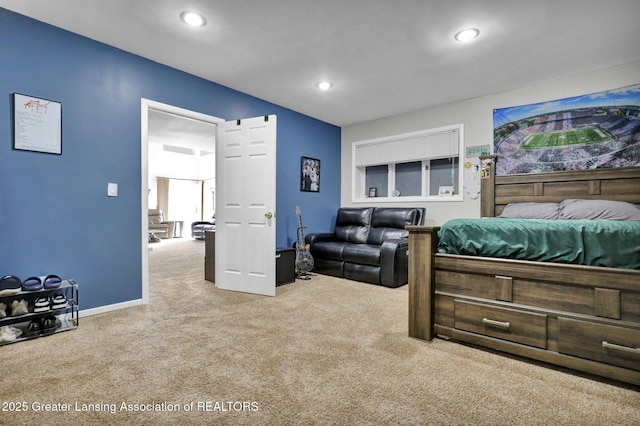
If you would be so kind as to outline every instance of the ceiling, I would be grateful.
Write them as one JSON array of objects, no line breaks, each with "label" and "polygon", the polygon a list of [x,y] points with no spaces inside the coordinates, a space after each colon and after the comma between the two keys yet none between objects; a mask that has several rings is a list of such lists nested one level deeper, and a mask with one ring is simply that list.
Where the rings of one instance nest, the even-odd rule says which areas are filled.
[{"label": "ceiling", "polygon": [[[348,0],[51,0],[0,0],[0,6],[68,30],[339,126],[344,126],[498,92],[640,60],[640,1],[635,0]],[[203,13],[208,23],[204,28],[189,28],[180,21],[179,13],[188,9]],[[465,44],[457,43],[452,36],[465,27],[480,28],[480,38]],[[324,92],[314,86],[322,80],[332,81],[333,89]]]},{"label": "ceiling", "polygon": [[195,156],[209,155],[215,152],[216,130],[216,126],[213,124],[153,109],[148,109],[148,142],[163,145],[164,149],[176,153]]}]

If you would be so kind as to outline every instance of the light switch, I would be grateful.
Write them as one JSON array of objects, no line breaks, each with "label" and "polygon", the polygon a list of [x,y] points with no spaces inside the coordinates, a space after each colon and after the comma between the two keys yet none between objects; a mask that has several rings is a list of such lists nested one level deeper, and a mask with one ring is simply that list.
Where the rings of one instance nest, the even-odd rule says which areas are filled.
[{"label": "light switch", "polygon": [[108,183],[107,195],[110,197],[117,197],[118,193],[118,184],[116,183]]}]

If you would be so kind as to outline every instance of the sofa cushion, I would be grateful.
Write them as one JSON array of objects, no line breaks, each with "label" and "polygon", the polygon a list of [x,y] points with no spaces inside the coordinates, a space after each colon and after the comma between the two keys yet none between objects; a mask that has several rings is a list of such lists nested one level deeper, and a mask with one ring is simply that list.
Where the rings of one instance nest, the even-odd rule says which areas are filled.
[{"label": "sofa cushion", "polygon": [[343,270],[344,262],[336,260],[318,258],[314,260],[314,271],[321,271],[322,274],[334,276],[339,277],[344,277],[344,272]]},{"label": "sofa cushion", "polygon": [[350,279],[352,280],[374,284],[381,284],[381,277],[380,279],[381,268],[377,266],[366,265],[350,263],[345,263],[343,268],[344,270],[343,274],[344,278]]},{"label": "sofa cushion", "polygon": [[314,258],[319,258],[343,261],[343,250],[349,243],[338,241],[326,241],[316,243],[311,246],[310,251]]},{"label": "sofa cushion", "polygon": [[376,266],[380,266],[380,259],[381,247],[380,245],[358,244],[351,244],[346,246],[345,247],[343,253],[343,261],[352,263]]},{"label": "sofa cushion", "polygon": [[372,216],[373,208],[340,208],[337,213],[336,224],[334,230],[335,238],[339,241],[362,244],[367,242],[367,239]]},{"label": "sofa cushion", "polygon": [[376,208],[372,215],[371,226],[367,241],[368,244],[381,244],[385,241],[391,239],[398,239],[408,237],[408,232],[404,228],[407,226],[420,224],[421,219],[420,214],[420,210],[416,208]]}]

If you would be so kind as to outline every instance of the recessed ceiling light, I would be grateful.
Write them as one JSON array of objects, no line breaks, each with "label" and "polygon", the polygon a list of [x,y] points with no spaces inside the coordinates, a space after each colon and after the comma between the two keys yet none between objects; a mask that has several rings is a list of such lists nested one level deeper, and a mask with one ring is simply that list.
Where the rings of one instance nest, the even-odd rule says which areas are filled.
[{"label": "recessed ceiling light", "polygon": [[319,89],[325,91],[330,89],[333,85],[329,82],[324,81],[319,83],[318,82],[317,86]]},{"label": "recessed ceiling light", "polygon": [[198,13],[190,11],[183,11],[180,15],[181,20],[185,23],[190,26],[197,27],[202,27],[206,25],[206,20],[203,16]]},{"label": "recessed ceiling light", "polygon": [[455,39],[458,41],[463,42],[467,42],[472,40],[476,38],[479,34],[479,30],[475,28],[468,28],[470,29],[465,29],[457,33],[456,32]]}]

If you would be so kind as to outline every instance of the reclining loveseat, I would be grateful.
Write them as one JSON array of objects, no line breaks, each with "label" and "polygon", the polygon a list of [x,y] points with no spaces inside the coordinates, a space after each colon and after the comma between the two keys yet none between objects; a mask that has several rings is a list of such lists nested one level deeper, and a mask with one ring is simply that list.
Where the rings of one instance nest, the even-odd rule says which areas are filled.
[{"label": "reclining loveseat", "polygon": [[149,209],[148,211],[149,223],[148,228],[150,233],[149,238],[149,242],[155,241],[156,242],[160,240],[156,238],[158,237],[164,239],[173,238],[175,229],[175,221],[165,221],[164,214],[162,210],[156,209]]},{"label": "reclining loveseat", "polygon": [[191,224],[191,232],[192,238],[203,240],[205,239],[205,231],[215,231],[215,211],[210,221],[196,221]]},{"label": "reclining loveseat", "polygon": [[369,207],[367,208],[340,208],[337,213],[336,222],[333,233],[313,233],[306,236],[305,241],[308,245],[314,260],[314,272],[395,288],[408,283],[408,231],[404,230],[407,225],[423,225],[425,208],[379,208]]}]

